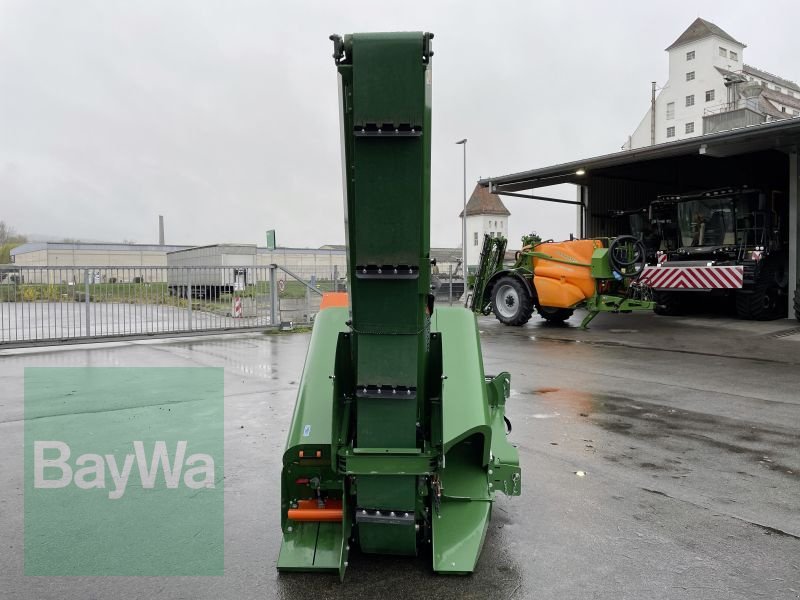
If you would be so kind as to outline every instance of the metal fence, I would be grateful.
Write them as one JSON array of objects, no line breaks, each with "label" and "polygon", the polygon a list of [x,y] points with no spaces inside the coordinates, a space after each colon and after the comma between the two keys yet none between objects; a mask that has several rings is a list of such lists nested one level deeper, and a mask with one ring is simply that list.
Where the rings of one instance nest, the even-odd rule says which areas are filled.
[{"label": "metal fence", "polygon": [[318,309],[321,292],[340,288],[339,281],[313,279],[308,282],[276,265],[236,267],[146,267],[38,267],[0,266],[0,347],[60,343],[128,337],[143,337],[253,329],[277,326],[284,322],[311,323]]},{"label": "metal fence", "polygon": [[[346,276],[335,265],[331,272],[311,270],[300,274],[283,266],[273,264],[266,266],[213,266],[179,267],[151,266],[112,267],[106,266],[52,267],[0,266],[0,348],[20,346],[71,343],[121,338],[135,338],[264,329],[288,323],[310,324],[319,310],[322,292],[331,291],[346,291]],[[464,290],[463,279],[455,278],[451,268],[433,278],[433,289],[437,302],[450,304],[457,303]]]}]

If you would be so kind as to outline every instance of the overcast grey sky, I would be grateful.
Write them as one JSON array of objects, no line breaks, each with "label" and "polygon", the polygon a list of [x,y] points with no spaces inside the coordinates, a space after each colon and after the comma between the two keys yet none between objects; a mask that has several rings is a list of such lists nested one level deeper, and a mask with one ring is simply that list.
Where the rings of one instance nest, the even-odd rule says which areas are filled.
[{"label": "overcast grey sky", "polygon": [[[363,31],[424,30],[434,32],[432,210],[432,244],[451,247],[459,244],[462,189],[461,147],[453,142],[467,136],[467,177],[470,190],[479,176],[496,175],[617,151],[648,109],[651,79],[663,84],[667,75],[667,47],[699,15],[746,43],[745,62],[794,81],[800,79],[799,2],[608,1],[382,2],[152,1],[0,0],[0,218],[22,232],[95,240],[157,242],[157,214],[165,214],[167,242],[197,244],[230,241],[264,244],[264,230],[276,228],[280,245],[311,246],[344,242],[336,76],[328,34]],[[546,237],[565,238],[574,228],[574,208],[509,198],[511,246],[524,231],[536,230]]]}]

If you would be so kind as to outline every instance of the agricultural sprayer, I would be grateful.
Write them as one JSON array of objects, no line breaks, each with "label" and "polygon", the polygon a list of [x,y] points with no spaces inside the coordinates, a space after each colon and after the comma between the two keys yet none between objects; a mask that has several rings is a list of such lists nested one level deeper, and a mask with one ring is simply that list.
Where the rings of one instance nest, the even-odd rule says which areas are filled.
[{"label": "agricultural sprayer", "polygon": [[580,325],[584,327],[601,312],[626,313],[637,311],[651,311],[654,307],[649,288],[637,282],[646,264],[646,250],[642,242],[630,236],[623,236],[613,239],[576,239],[560,242],[539,242],[527,237],[523,239],[523,248],[516,253],[513,266],[504,266],[504,260],[507,243],[506,238],[485,236],[472,293],[468,296],[467,304],[475,313],[488,315],[493,311],[498,320],[507,325],[524,325],[536,310],[546,321],[563,322],[571,316],[576,308],[584,308],[589,312]]}]

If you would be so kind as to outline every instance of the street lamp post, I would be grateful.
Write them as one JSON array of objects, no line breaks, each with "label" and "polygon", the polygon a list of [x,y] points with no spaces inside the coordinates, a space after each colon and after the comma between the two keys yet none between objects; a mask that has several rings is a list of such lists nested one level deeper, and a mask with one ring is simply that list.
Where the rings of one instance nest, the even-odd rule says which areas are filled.
[{"label": "street lamp post", "polygon": [[467,139],[465,138],[455,143],[458,145],[462,145],[463,149],[463,201],[462,224],[462,271],[464,279],[464,291],[466,297],[467,285],[467,254],[466,245],[467,241],[466,237],[466,205],[467,201],[466,188],[466,149]]}]

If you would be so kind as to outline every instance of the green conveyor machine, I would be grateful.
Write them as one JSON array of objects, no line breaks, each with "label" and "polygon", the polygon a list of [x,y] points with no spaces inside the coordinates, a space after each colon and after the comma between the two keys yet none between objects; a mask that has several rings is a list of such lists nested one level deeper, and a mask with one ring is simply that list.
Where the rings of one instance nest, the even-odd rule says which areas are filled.
[{"label": "green conveyor machine", "polygon": [[511,390],[509,373],[485,376],[475,316],[462,307],[435,307],[430,288],[431,33],[408,33],[375,33],[331,36],[338,71],[347,239],[349,299],[346,306],[323,308],[315,320],[283,460],[281,512],[283,539],[277,567],[282,571],[332,571],[344,576],[350,550],[358,546],[362,554],[416,555],[429,544],[435,572],[467,574],[474,570],[486,533],[495,493],[520,495],[520,471],[517,449],[507,441],[505,403]]}]

